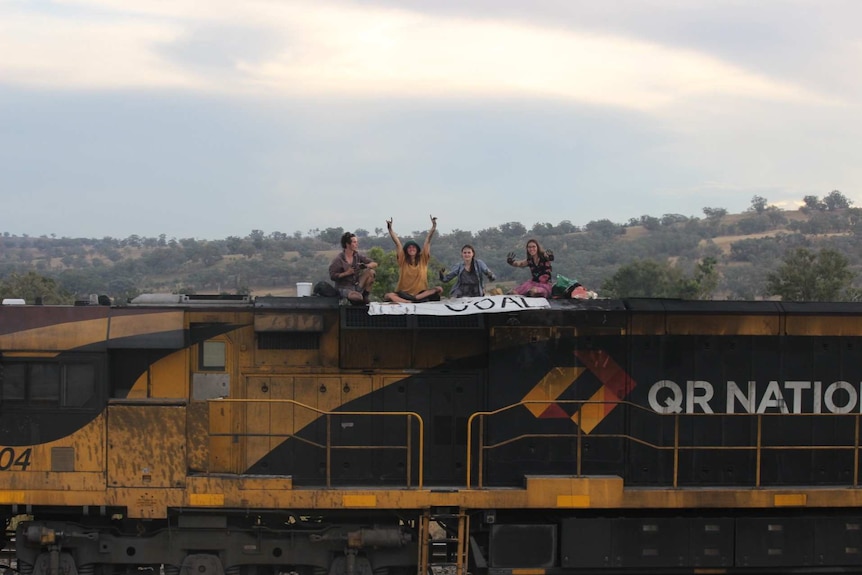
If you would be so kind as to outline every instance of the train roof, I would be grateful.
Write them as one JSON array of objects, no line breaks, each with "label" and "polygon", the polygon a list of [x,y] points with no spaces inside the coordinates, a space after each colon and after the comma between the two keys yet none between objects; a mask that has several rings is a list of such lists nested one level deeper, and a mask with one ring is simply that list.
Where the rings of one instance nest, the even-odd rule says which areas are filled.
[{"label": "train roof", "polygon": [[[779,314],[802,315],[862,315],[862,302],[804,302],[717,300],[692,300],[653,298],[635,298],[613,299],[597,298],[593,299],[547,299],[547,306],[529,312],[534,313],[544,311],[572,311],[637,312],[643,314],[744,314],[767,315]],[[339,298],[312,296],[301,297],[287,296],[261,296],[222,294],[191,294],[149,293],[140,295],[126,303],[110,303],[105,296],[92,296],[88,299],[75,301],[75,307],[92,306],[122,308],[213,308],[278,309],[337,309],[343,305]],[[454,306],[465,300],[445,299],[438,303],[426,304],[410,304],[410,310],[404,314],[421,313],[423,306],[447,304]],[[7,298],[2,301],[2,308],[35,307],[64,307],[60,306],[26,305],[23,299]],[[348,306],[353,314],[369,310],[367,306]],[[510,296],[490,296],[496,298]],[[387,306],[391,304],[376,304]]]}]

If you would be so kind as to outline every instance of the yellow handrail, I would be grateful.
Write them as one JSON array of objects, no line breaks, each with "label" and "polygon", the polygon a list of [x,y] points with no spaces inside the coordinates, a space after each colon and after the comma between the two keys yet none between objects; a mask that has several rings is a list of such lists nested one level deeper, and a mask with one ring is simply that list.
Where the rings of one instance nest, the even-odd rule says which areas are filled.
[{"label": "yellow handrail", "polygon": [[360,450],[379,449],[405,449],[407,453],[406,460],[407,486],[411,486],[412,458],[412,451],[411,430],[408,424],[405,446],[395,445],[348,445],[336,446],[332,445],[331,430],[331,416],[393,416],[406,417],[408,422],[412,419],[416,420],[418,428],[418,488],[422,488],[424,484],[424,422],[418,413],[405,411],[327,411],[290,399],[244,399],[212,398],[207,403],[270,404],[288,404],[307,409],[321,416],[325,416],[326,422],[326,445],[319,444],[290,433],[274,433],[262,434],[227,432],[223,433],[217,433],[209,432],[209,436],[215,437],[222,436],[257,437],[263,436],[293,438],[326,450],[326,479],[327,486],[331,486],[331,450],[336,449],[349,450],[356,449]]},{"label": "yellow handrail", "polygon": [[[839,451],[854,450],[853,488],[859,485],[858,472],[860,444],[860,414],[815,413],[737,413],[721,414],[699,413],[681,413],[661,414],[640,405],[625,401],[563,400],[538,399],[521,401],[492,410],[473,413],[467,420],[466,473],[466,487],[472,487],[472,463],[474,451],[478,457],[478,469],[477,488],[484,487],[484,452],[530,438],[556,438],[567,437],[576,439],[576,476],[582,476],[582,447],[583,433],[580,426],[572,433],[523,433],[491,443],[485,444],[485,419],[529,404],[575,404],[582,407],[589,404],[624,406],[643,411],[657,417],[673,417],[673,445],[660,445],[625,433],[589,434],[589,438],[612,438],[621,439],[649,447],[658,451],[673,451],[673,487],[678,488],[679,472],[679,453],[686,451],[753,451],[755,455],[755,487],[761,487],[762,452],[788,450],[823,451]],[[805,417],[810,418],[853,417],[855,422],[853,444],[815,445],[763,445],[763,419],[769,417]],[[756,417],[756,433],[753,445],[680,445],[681,420],[685,418],[716,417]],[[480,428],[477,446],[473,448],[473,425],[478,418]]]}]

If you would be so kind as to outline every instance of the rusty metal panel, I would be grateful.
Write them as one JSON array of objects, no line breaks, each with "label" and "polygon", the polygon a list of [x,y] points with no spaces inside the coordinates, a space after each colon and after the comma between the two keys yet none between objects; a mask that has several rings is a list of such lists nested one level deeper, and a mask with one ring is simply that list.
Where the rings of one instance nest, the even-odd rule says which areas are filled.
[{"label": "rusty metal panel", "polygon": [[495,350],[504,349],[530,343],[536,343],[550,340],[553,334],[554,328],[550,327],[506,327],[498,326],[491,328],[491,349]]},{"label": "rusty metal panel", "polygon": [[208,432],[209,424],[209,410],[207,402],[191,402],[187,407],[186,432],[186,446],[189,472],[204,472],[208,470],[209,450]]},{"label": "rusty metal panel", "polygon": [[111,405],[108,409],[108,447],[107,456],[108,486],[113,487],[143,487],[147,488],[174,487],[184,484],[186,473],[186,406],[147,404],[132,405]]},{"label": "rusty metal panel", "polygon": [[209,430],[208,439],[209,443],[207,469],[211,472],[222,472],[237,471],[231,467],[234,442],[230,435],[234,409],[240,405],[226,401],[215,401],[207,401]]},{"label": "rusty metal panel", "polygon": [[845,316],[837,315],[820,315],[816,316],[802,315],[787,315],[786,320],[786,335],[851,336],[857,336],[862,335],[862,316],[852,315]]},{"label": "rusty metal panel", "polygon": [[632,335],[663,335],[667,332],[666,317],[664,313],[640,313],[631,315],[630,326],[629,330]]},{"label": "rusty metal panel", "polygon": [[323,314],[319,313],[297,313],[257,313],[254,317],[254,328],[255,332],[266,332],[270,331],[281,332],[322,332],[324,328]]},{"label": "rusty metal panel", "polygon": [[719,315],[699,314],[695,315],[681,314],[670,314],[666,318],[667,333],[675,335],[780,335],[780,317],[776,315]]}]

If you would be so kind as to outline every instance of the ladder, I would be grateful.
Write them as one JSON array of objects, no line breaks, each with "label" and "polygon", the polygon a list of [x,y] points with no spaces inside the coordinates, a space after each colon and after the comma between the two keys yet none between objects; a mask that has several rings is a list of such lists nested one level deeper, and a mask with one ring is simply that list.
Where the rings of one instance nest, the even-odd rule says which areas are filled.
[{"label": "ladder", "polygon": [[[438,575],[444,567],[455,567],[455,575],[467,575],[469,532],[469,517],[463,510],[453,507],[431,507],[423,511],[419,519],[419,555],[417,575]],[[433,533],[431,527],[435,524],[442,527],[442,533],[436,528]]]}]

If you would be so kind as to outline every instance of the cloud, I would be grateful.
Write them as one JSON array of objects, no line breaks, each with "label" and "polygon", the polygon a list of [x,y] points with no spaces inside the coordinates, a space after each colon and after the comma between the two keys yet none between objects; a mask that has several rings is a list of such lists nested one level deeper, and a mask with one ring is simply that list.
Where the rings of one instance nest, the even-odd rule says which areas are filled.
[{"label": "cloud", "polygon": [[[6,82],[67,89],[186,89],[257,96],[320,96],[338,98],[536,98],[642,110],[666,109],[703,96],[818,104],[831,102],[830,98],[799,85],[773,79],[703,53],[616,34],[600,34],[511,21],[435,15],[392,8],[346,5],[326,2],[270,1],[150,2],[133,6],[118,0],[66,1],[67,11],[29,13],[21,7],[0,19],[0,74]],[[206,53],[217,54],[221,65],[217,73],[190,64],[183,54],[205,59]],[[269,40],[256,50],[234,49],[259,37]]]}]

